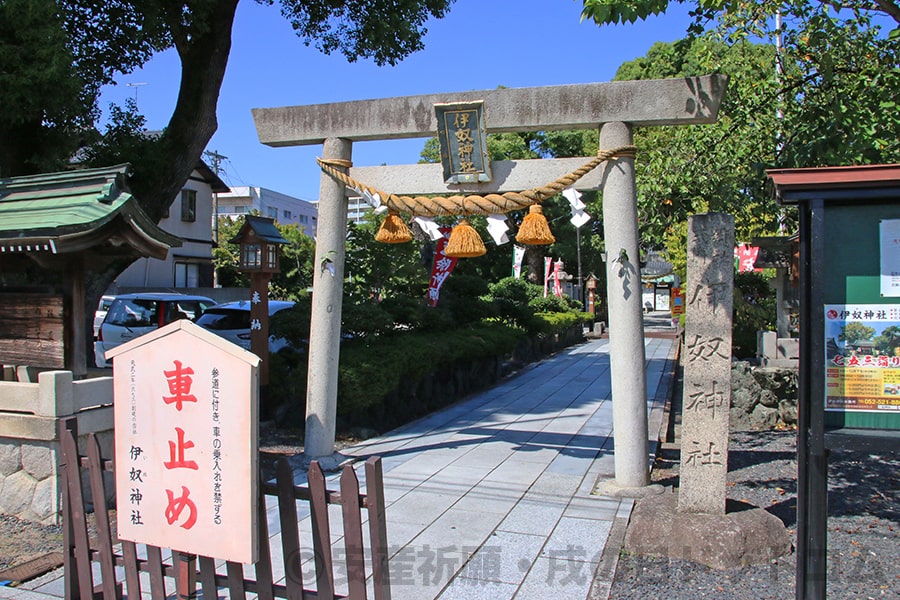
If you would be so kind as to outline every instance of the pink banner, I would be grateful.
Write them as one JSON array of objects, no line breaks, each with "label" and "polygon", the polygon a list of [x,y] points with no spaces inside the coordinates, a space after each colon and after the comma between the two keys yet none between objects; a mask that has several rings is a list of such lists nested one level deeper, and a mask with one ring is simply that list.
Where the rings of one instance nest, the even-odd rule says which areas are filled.
[{"label": "pink banner", "polygon": [[544,284],[543,297],[547,298],[548,294],[548,284],[550,276],[552,263],[552,257],[544,257],[545,266],[544,279]]},{"label": "pink banner", "polygon": [[562,265],[562,261],[558,260],[554,265],[553,273],[554,281],[554,292],[557,297],[562,297],[562,290],[560,280],[559,278]]},{"label": "pink banner", "polygon": [[451,227],[441,227],[442,236],[437,242],[432,271],[427,298],[429,306],[434,307],[438,304],[440,288],[452,271],[456,264],[457,258],[453,257],[449,257],[444,254],[444,248],[448,240],[451,231]]}]

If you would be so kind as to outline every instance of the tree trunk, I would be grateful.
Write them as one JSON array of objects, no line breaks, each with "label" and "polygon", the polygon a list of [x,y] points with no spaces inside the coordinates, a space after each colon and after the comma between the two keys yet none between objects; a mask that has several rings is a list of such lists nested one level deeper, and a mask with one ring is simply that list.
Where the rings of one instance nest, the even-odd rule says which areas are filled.
[{"label": "tree trunk", "polygon": [[[131,190],[151,219],[158,223],[177,196],[199,161],[206,146],[217,129],[216,111],[218,98],[230,52],[232,28],[238,0],[220,0],[212,10],[201,33],[192,33],[190,38],[179,51],[182,65],[181,84],[174,112],[159,142],[160,146],[159,159],[151,164],[136,165]],[[99,271],[86,272],[86,306],[91,319],[100,297],[117,276],[129,265],[131,261],[118,261]]]},{"label": "tree trunk", "polygon": [[238,0],[220,0],[210,11],[210,15],[199,32],[191,32],[190,38],[178,49],[182,67],[180,88],[174,112],[159,142],[161,150],[159,163],[152,165],[137,166],[132,188],[148,215],[157,222],[161,219],[167,208],[174,200],[200,159],[203,151],[217,128],[216,108],[219,94],[230,52],[232,29]]}]

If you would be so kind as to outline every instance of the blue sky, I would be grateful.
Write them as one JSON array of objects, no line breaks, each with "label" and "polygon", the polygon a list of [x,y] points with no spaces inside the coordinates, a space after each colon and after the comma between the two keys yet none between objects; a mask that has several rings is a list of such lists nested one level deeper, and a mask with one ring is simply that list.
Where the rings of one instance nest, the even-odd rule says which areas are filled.
[{"label": "blue sky", "polygon": [[[321,154],[321,146],[272,148],[259,144],[250,109],[433,93],[494,89],[499,86],[526,87],[610,81],[621,63],[641,56],[657,41],[673,41],[684,36],[689,19],[686,6],[673,2],[668,14],[635,24],[599,27],[591,22],[580,23],[581,0],[457,0],[445,19],[429,22],[424,49],[394,67],[378,67],[368,60],[349,64],[341,54],[326,56],[296,37],[276,6],[262,6],[251,0],[243,0],[239,5],[233,35],[232,50],[218,105],[218,130],[207,148],[225,155],[223,179],[230,185],[256,185],[311,201],[318,197],[320,171],[313,160]],[[101,108],[136,95],[139,109],[147,118],[148,129],[164,128],[175,105],[180,71],[177,55],[172,51],[158,55],[140,71],[118,78],[118,85],[105,89]],[[352,156],[356,166],[417,163],[425,139],[355,143]]]}]

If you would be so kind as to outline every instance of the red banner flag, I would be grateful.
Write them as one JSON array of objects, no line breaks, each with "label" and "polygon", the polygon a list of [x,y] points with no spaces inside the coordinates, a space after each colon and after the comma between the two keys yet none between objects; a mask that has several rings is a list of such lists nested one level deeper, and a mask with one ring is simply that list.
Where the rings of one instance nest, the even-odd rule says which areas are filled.
[{"label": "red banner flag", "polygon": [[453,257],[449,257],[444,254],[444,248],[448,240],[451,231],[451,227],[441,227],[442,237],[437,241],[433,265],[427,298],[429,306],[435,307],[438,302],[440,288],[452,271],[456,264],[457,258]]}]

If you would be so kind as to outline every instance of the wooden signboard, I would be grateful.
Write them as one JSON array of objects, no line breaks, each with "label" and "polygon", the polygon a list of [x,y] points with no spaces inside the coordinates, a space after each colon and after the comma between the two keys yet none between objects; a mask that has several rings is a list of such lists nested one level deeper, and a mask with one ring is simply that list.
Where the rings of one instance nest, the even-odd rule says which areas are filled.
[{"label": "wooden signboard", "polygon": [[17,293],[0,293],[0,363],[12,365],[26,365],[60,369],[65,367],[64,320],[64,304],[62,295]]},{"label": "wooden signboard", "polygon": [[117,497],[118,538],[252,565],[257,560],[258,443],[257,439],[258,357],[186,320],[180,320],[111,350],[108,356],[114,356],[116,498]]}]

